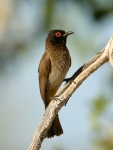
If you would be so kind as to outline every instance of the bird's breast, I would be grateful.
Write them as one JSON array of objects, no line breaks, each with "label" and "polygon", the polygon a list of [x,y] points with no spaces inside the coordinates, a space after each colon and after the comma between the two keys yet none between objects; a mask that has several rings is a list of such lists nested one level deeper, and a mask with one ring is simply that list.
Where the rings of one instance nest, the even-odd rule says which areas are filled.
[{"label": "bird's breast", "polygon": [[59,87],[62,83],[62,82],[66,75],[69,69],[70,65],[70,56],[68,50],[61,52],[60,51],[55,53],[50,57],[51,63],[51,71],[49,75],[49,81],[48,79],[49,88],[53,89],[54,88],[58,89]]}]

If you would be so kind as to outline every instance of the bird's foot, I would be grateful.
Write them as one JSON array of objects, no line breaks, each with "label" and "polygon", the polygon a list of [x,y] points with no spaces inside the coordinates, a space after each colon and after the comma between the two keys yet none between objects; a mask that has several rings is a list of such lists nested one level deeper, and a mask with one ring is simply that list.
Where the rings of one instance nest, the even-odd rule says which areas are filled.
[{"label": "bird's foot", "polygon": [[76,84],[76,82],[71,78],[67,78],[62,81],[65,81],[66,83],[70,82],[71,85],[72,82]]},{"label": "bird's foot", "polygon": [[66,78],[62,81],[68,83],[70,80],[71,82],[71,78]]}]

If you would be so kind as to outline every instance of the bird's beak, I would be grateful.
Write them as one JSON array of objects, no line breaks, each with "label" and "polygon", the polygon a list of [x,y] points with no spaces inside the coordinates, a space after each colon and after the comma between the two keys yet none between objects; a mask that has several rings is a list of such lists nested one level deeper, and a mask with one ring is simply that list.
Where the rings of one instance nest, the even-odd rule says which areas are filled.
[{"label": "bird's beak", "polygon": [[64,35],[63,33],[63,37],[65,37],[69,35],[75,33],[71,31],[66,32]]}]

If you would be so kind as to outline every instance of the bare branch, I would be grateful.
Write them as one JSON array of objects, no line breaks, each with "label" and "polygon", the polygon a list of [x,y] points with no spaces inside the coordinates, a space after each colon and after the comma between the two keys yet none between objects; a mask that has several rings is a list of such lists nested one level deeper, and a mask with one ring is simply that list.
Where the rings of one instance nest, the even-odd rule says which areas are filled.
[{"label": "bare branch", "polygon": [[[112,42],[109,49],[109,61],[113,68],[113,42]],[[113,39],[113,36],[112,37]]]},{"label": "bare branch", "polygon": [[42,120],[36,130],[33,137],[31,144],[29,148],[29,150],[39,150],[41,146],[42,141],[46,138],[47,131],[48,131],[55,117],[58,113],[58,112],[66,103],[71,96],[75,91],[82,83],[85,79],[95,71],[101,66],[105,63],[109,61],[109,57],[110,57],[110,61],[112,57],[112,61],[109,62],[113,65],[113,40],[113,36],[112,36],[107,45],[98,53],[91,59],[82,66],[74,73],[72,77],[67,80],[68,82],[60,89],[52,100],[48,107],[47,108],[45,113],[42,119]]}]

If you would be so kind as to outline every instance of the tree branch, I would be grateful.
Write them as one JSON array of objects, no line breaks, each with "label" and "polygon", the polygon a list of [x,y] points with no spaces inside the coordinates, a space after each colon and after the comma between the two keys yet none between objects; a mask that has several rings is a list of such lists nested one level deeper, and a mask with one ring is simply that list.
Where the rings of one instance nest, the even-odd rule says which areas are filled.
[{"label": "tree branch", "polygon": [[82,83],[85,79],[95,71],[101,66],[105,63],[109,61],[110,59],[110,63],[111,63],[113,67],[113,34],[112,36],[108,42],[108,44],[98,53],[82,66],[73,74],[71,78],[65,80],[68,81],[57,93],[47,108],[41,122],[40,123],[35,132],[30,146],[28,150],[39,150],[41,146],[41,144],[46,137],[47,132],[52,124],[53,121],[55,117],[58,113],[59,111],[66,103],[71,96]]}]

